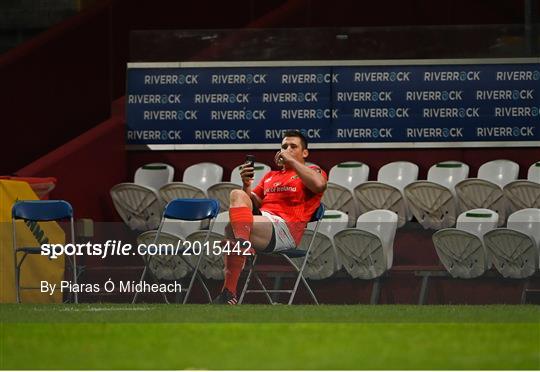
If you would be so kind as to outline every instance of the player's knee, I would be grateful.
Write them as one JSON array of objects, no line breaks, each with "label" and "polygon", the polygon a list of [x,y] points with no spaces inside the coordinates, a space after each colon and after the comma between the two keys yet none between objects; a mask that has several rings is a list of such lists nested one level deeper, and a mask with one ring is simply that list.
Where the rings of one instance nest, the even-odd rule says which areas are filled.
[{"label": "player's knee", "polygon": [[236,205],[234,206],[243,205],[248,206],[252,203],[248,195],[242,190],[235,189],[237,190],[232,190],[230,194],[230,199],[231,205]]}]

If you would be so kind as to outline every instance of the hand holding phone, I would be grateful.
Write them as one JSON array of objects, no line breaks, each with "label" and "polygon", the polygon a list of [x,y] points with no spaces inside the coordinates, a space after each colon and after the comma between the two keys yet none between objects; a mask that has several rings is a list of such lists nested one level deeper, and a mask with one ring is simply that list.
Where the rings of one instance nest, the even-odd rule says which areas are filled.
[{"label": "hand holding phone", "polygon": [[242,178],[247,177],[245,178],[253,179],[254,175],[255,157],[254,155],[246,155],[246,159],[243,167],[241,172]]}]

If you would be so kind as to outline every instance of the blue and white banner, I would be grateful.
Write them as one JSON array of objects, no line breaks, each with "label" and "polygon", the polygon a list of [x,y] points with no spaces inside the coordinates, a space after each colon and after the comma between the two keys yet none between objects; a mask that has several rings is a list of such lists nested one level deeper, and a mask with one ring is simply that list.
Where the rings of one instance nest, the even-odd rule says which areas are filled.
[{"label": "blue and white banner", "polygon": [[127,148],[174,149],[200,149],[275,148],[286,129],[301,129],[314,148],[487,146],[540,146],[540,59],[514,60],[440,61],[368,61],[326,61],[199,63],[132,63],[128,64],[127,95]]}]

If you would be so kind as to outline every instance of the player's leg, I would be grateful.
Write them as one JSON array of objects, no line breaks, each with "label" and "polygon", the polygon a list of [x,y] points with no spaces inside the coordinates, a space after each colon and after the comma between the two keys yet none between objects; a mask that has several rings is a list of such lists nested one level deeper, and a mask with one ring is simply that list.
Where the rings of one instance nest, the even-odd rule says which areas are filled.
[{"label": "player's leg", "polygon": [[[235,243],[240,242],[246,242],[241,245],[241,252],[243,253],[247,244],[248,244],[257,251],[266,249],[268,245],[272,240],[273,229],[270,220],[262,216],[253,216],[252,211],[252,204],[251,200],[247,194],[241,190],[233,190],[231,193],[231,200],[229,212],[231,222],[226,229],[227,237]],[[228,254],[224,256],[225,266],[225,278],[222,292],[214,302],[217,303],[228,303],[232,304],[236,303],[236,292],[239,277],[244,267],[247,256],[240,254]]]}]

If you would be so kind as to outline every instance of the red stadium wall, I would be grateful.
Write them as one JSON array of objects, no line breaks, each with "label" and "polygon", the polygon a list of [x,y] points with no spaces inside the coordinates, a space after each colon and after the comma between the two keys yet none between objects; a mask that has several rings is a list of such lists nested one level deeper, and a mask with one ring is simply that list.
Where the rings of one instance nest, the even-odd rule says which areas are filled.
[{"label": "red stadium wall", "polygon": [[90,218],[97,221],[113,221],[118,219],[108,192],[111,187],[127,179],[126,166],[126,154],[123,149],[124,127],[123,118],[115,116],[18,171],[17,176],[33,176],[37,177],[46,176],[56,177],[58,181],[56,188],[51,192],[51,199],[64,199],[70,202],[73,206],[76,218]]}]

